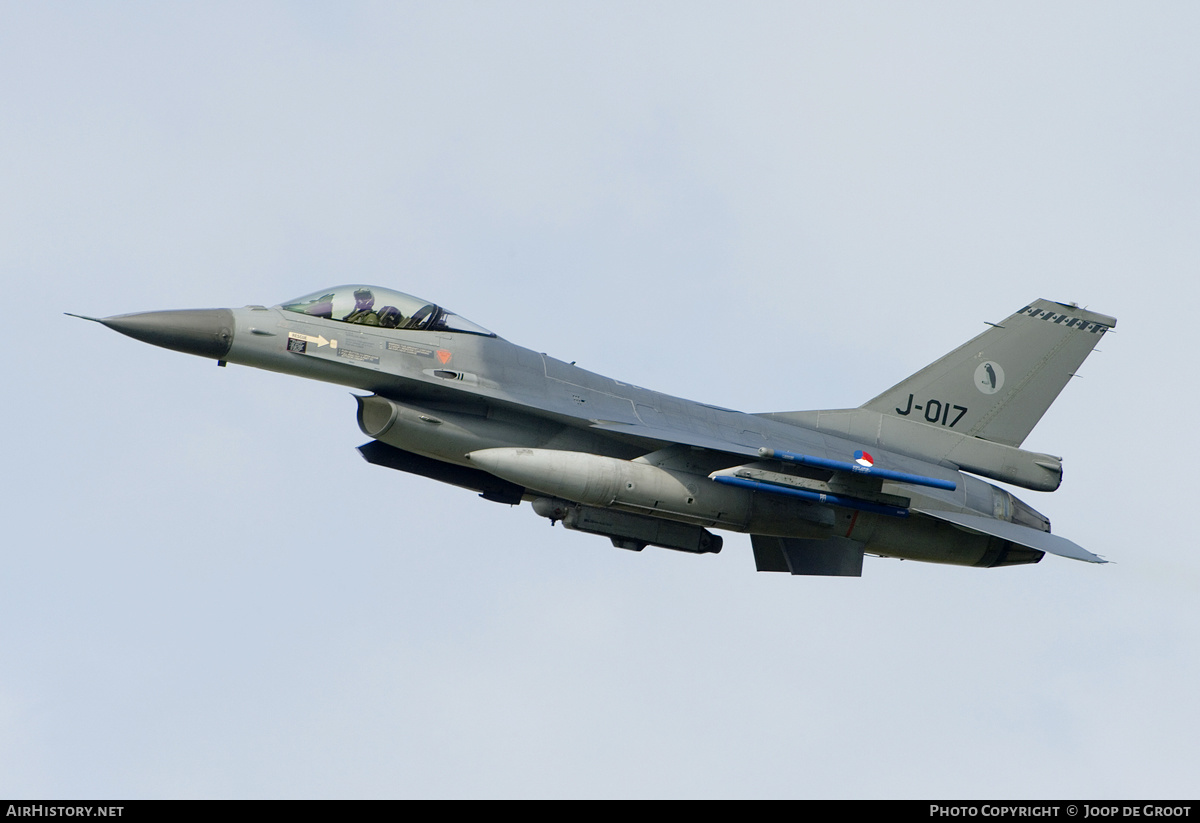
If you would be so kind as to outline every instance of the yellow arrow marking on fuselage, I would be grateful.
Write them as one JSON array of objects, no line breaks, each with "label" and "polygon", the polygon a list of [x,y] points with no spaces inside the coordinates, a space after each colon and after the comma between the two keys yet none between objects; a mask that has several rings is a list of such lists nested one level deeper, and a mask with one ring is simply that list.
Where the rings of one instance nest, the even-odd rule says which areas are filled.
[{"label": "yellow arrow marking on fuselage", "polygon": [[318,348],[327,345],[332,349],[338,348],[337,339],[328,340],[322,336],[311,336],[302,334],[295,332],[288,332],[288,338],[302,340],[311,343],[316,343]]}]

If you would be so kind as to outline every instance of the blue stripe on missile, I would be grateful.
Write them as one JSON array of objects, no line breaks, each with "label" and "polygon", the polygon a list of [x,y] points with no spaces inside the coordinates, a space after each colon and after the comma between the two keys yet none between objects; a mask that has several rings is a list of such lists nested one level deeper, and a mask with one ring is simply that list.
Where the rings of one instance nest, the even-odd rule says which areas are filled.
[{"label": "blue stripe on missile", "polygon": [[847,471],[858,475],[952,491],[957,488],[957,482],[872,467],[866,467],[853,463],[833,460],[773,449],[763,448],[758,450],[761,457],[772,458],[835,471]]},{"label": "blue stripe on missile", "polygon": [[843,495],[824,493],[787,486],[779,485],[727,475],[718,475],[712,478],[716,482],[768,493],[796,497],[813,502],[830,504],[853,509],[895,517],[906,517],[910,514],[907,508],[874,503]]}]

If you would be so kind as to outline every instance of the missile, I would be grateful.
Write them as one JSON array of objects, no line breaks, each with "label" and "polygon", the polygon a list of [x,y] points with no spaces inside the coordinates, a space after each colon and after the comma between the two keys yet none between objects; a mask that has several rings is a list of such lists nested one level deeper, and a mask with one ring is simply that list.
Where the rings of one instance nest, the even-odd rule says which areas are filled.
[{"label": "missile", "polygon": [[856,475],[952,491],[957,488],[957,484],[953,481],[896,471],[864,466],[852,463],[768,448],[759,448],[759,455],[764,458],[785,461],[835,471],[848,472]]},{"label": "missile", "polygon": [[811,490],[806,488],[780,485],[726,474],[715,474],[711,477],[716,482],[767,493],[794,497],[808,501],[835,505],[867,512],[901,518],[909,516],[909,509],[905,507],[881,504],[846,495]]}]

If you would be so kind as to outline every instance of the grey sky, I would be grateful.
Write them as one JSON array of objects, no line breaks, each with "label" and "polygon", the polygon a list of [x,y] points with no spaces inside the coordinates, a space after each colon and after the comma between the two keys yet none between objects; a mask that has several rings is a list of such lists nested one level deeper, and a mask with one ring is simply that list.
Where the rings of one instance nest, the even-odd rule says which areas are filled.
[{"label": "grey sky", "polygon": [[[1193,487],[1195,383],[1189,378],[1200,215],[1200,11],[1190,3],[828,3],[34,4],[0,3],[0,268],[10,309],[3,385],[5,565],[0,591],[0,794],[54,797],[504,796],[1195,797],[1200,630]],[[747,538],[730,534],[720,556],[625,551],[453,488],[365,464],[351,398],[339,388],[172,354],[61,315],[272,303],[347,281],[389,286],[437,301],[513,341],[626,381],[747,411],[856,406],[1036,297],[1083,303],[1120,320],[1025,445],[1065,456],[1065,485],[1054,495],[1021,492],[1063,535],[1116,562],[1100,568],[1049,556],[1035,567],[977,570],[867,559],[862,580],[813,580],[755,573]]]}]

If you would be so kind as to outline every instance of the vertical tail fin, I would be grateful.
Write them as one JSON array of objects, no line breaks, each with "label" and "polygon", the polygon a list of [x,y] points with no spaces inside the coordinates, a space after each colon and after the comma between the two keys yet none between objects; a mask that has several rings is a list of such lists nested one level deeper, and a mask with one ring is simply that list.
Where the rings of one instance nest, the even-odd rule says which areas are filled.
[{"label": "vertical tail fin", "polygon": [[1102,336],[1115,325],[1117,319],[1073,306],[1039,299],[865,404],[861,408],[951,429],[955,432],[1018,448]]}]

